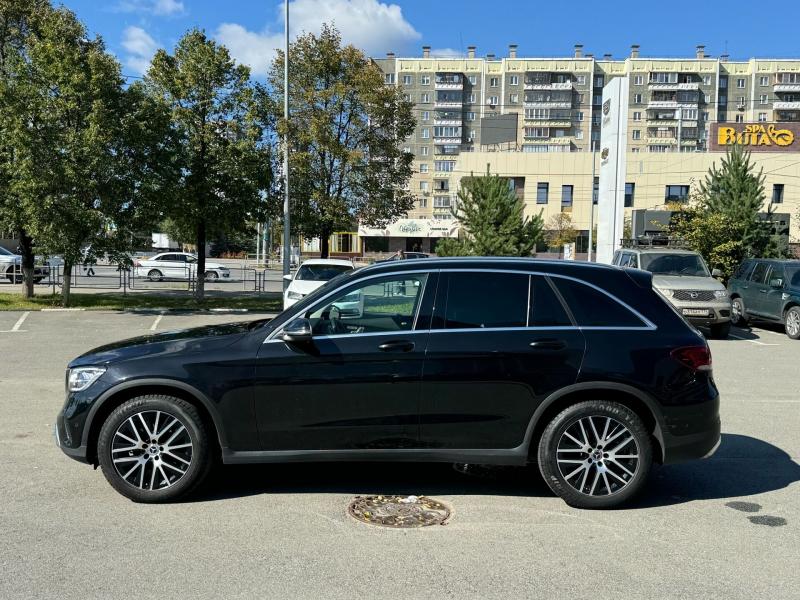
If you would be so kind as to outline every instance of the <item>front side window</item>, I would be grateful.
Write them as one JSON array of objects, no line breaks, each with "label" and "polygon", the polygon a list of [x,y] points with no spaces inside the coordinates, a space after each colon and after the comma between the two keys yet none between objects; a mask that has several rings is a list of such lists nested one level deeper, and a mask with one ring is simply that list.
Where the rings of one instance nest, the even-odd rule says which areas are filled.
[{"label": "front side window", "polygon": [[523,274],[484,272],[455,272],[449,274],[447,281],[447,298],[443,322],[440,326],[445,329],[526,327],[527,321],[528,297],[528,276]]},{"label": "front side window", "polygon": [[750,281],[754,283],[762,284],[766,283],[766,277],[768,269],[768,263],[760,262],[756,264],[756,265],[752,273]]},{"label": "front side window", "polygon": [[352,334],[408,331],[412,329],[427,278],[427,274],[403,274],[359,282],[315,306],[305,315],[310,321],[314,335]]},{"label": "front side window", "polygon": [[585,327],[641,327],[645,326],[641,319],[618,301],[598,289],[574,280],[554,277],[553,282],[569,307],[578,325]]}]

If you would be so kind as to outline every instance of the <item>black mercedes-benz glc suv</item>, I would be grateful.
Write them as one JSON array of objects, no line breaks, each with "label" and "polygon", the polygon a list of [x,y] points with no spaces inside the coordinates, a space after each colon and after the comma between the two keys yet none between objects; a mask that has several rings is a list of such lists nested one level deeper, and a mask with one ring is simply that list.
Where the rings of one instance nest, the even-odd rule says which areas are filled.
[{"label": "black mercedes-benz glc suv", "polygon": [[66,399],[56,425],[57,442],[68,456],[99,466],[112,486],[134,501],[157,502],[177,499],[198,488],[218,456],[225,463],[312,461],[436,461],[513,465],[536,463],[550,488],[571,505],[589,508],[615,507],[643,488],[653,461],[667,463],[709,456],[720,441],[719,400],[711,369],[711,357],[705,340],[652,288],[650,273],[585,263],[497,258],[401,260],[343,273],[272,320],[160,333],[99,347],[69,363]]}]

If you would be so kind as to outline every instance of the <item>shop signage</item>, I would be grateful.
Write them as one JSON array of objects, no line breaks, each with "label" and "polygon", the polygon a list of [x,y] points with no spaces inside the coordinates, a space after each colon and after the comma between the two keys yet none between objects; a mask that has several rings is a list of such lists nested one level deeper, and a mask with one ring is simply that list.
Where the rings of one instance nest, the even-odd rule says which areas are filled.
[{"label": "shop signage", "polygon": [[800,135],[800,123],[776,123],[772,124],[762,123],[743,123],[727,124],[713,123],[711,134],[711,150],[724,151],[733,145],[738,144],[757,152],[780,152],[800,150],[800,144],[797,140]]},{"label": "shop signage", "polygon": [[459,226],[457,219],[400,219],[382,228],[376,228],[359,225],[358,234],[362,237],[405,237],[438,238],[457,237]]}]

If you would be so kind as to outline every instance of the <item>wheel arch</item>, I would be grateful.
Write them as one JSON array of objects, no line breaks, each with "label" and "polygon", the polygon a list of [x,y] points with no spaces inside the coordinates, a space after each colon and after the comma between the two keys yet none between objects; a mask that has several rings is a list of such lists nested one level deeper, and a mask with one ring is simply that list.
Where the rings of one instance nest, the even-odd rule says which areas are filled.
[{"label": "wheel arch", "polygon": [[663,429],[656,401],[640,390],[629,385],[611,382],[582,382],[561,389],[547,397],[536,410],[527,428],[525,442],[529,457],[535,457],[542,434],[548,423],[560,412],[569,406],[585,400],[603,400],[621,403],[635,412],[642,420],[650,433],[655,447],[653,455],[657,462],[663,462],[665,445],[662,433]]},{"label": "wheel arch", "polygon": [[800,307],[800,301],[792,299],[784,305],[782,312],[782,317],[785,322],[786,316],[790,309],[796,307]]},{"label": "wheel arch", "polygon": [[177,397],[195,406],[205,424],[213,433],[209,437],[219,445],[216,451],[226,447],[224,431],[219,414],[209,399],[197,389],[183,382],[165,379],[148,379],[144,380],[135,380],[120,384],[108,390],[92,405],[84,429],[82,443],[86,448],[86,461],[97,466],[97,444],[103,423],[114,410],[128,400],[143,395],[165,395]]}]

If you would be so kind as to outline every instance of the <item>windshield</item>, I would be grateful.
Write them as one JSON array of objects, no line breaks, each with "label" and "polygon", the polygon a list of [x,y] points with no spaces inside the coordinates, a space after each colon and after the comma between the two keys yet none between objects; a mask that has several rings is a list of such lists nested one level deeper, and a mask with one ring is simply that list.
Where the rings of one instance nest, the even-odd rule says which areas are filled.
[{"label": "windshield", "polygon": [[353,270],[351,266],[347,265],[325,264],[304,264],[299,269],[295,277],[296,280],[313,281],[327,281],[342,273]]},{"label": "windshield", "polygon": [[710,275],[704,261],[701,256],[693,254],[657,254],[643,254],[640,256],[641,268],[654,274],[663,275],[693,276],[700,277],[709,277]]},{"label": "windshield", "polygon": [[0,247],[0,255],[14,256],[14,254],[1,246]]}]

